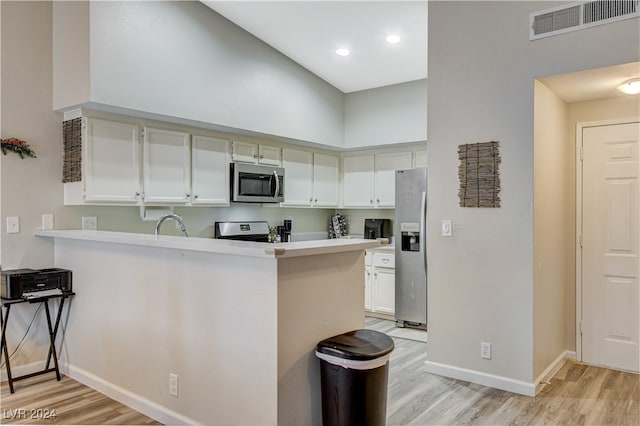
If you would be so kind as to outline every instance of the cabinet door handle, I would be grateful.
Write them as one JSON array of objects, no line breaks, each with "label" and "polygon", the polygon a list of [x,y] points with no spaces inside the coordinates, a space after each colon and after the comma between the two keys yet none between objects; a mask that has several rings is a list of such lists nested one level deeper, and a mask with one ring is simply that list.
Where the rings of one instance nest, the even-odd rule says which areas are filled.
[{"label": "cabinet door handle", "polygon": [[135,195],[137,197],[139,197],[141,195],[140,192],[136,192]]},{"label": "cabinet door handle", "polygon": [[370,204],[373,204],[373,200],[371,198],[370,200]]},{"label": "cabinet door handle", "polygon": [[260,155],[259,157],[260,159],[264,159],[264,155]]},{"label": "cabinet door handle", "polygon": [[316,204],[318,201],[317,197],[315,200]]},{"label": "cabinet door handle", "polygon": [[380,198],[376,199],[376,201],[379,205],[380,202],[380,199],[378,199]]},{"label": "cabinet door handle", "polygon": [[190,194],[188,193],[185,194],[187,199],[188,198],[190,197]]},{"label": "cabinet door handle", "polygon": [[196,193],[194,196],[194,199],[197,199],[198,197],[198,196]]}]

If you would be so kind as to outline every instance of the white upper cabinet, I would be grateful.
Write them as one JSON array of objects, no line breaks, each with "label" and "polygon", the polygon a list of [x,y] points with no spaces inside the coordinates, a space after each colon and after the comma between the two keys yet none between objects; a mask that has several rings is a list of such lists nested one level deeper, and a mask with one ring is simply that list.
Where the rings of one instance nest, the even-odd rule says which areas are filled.
[{"label": "white upper cabinet", "polygon": [[186,204],[190,199],[190,150],[188,133],[145,127],[144,132],[143,153],[143,191],[145,204]]},{"label": "white upper cabinet", "polygon": [[392,152],[386,153],[371,154],[343,157],[343,207],[362,207],[391,208],[395,207],[395,170],[412,169],[412,152]]},{"label": "white upper cabinet", "polygon": [[255,144],[237,141],[233,141],[232,146],[232,161],[236,162],[255,163],[257,162],[258,154],[258,146]]},{"label": "white upper cabinet", "polygon": [[84,154],[82,160],[82,169],[84,184],[83,196],[81,201],[126,204],[137,204],[140,194],[140,157],[139,126],[130,124],[96,119],[86,118],[82,136]]},{"label": "white upper cabinet", "polygon": [[282,163],[281,162],[280,148],[271,146],[239,141],[233,141],[232,156],[232,161],[237,162],[241,162],[255,164],[270,165],[280,167]]},{"label": "white upper cabinet", "polygon": [[280,157],[281,149],[277,147],[269,146],[260,144],[258,150],[258,163],[265,165],[277,166],[277,167],[281,166],[281,159]]},{"label": "white upper cabinet", "polygon": [[338,207],[339,178],[339,157],[332,155],[314,153],[313,181],[314,187],[313,205],[319,207]]},{"label": "white upper cabinet", "polygon": [[191,159],[191,197],[190,201],[192,205],[228,205],[230,201],[229,190],[230,192],[229,161],[229,141],[223,139],[194,135],[192,136]]},{"label": "white upper cabinet", "polygon": [[313,201],[313,153],[311,152],[285,148],[282,150],[283,166],[285,170],[285,188],[284,192],[285,200],[281,205],[292,206],[311,206]]},{"label": "white upper cabinet", "polygon": [[375,190],[376,194],[375,203],[376,207],[395,207],[395,170],[412,169],[412,152],[398,152],[396,153],[384,153],[376,155],[375,166]]},{"label": "white upper cabinet", "polygon": [[427,166],[427,151],[425,150],[419,150],[415,152],[415,156],[414,167],[417,168],[426,168]]},{"label": "white upper cabinet", "polygon": [[285,202],[280,204],[285,206],[338,207],[339,179],[339,158],[336,156],[292,149],[284,148],[282,152],[283,158],[283,166],[285,170]]},{"label": "white upper cabinet", "polygon": [[351,156],[343,158],[343,198],[345,207],[374,207],[374,154],[368,155]]}]

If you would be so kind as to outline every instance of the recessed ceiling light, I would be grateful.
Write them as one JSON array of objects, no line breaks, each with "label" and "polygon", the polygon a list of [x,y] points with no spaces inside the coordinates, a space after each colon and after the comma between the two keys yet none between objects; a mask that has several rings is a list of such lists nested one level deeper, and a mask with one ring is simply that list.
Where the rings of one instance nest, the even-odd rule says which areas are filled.
[{"label": "recessed ceiling light", "polygon": [[338,48],[335,53],[340,56],[347,56],[351,53],[350,52],[348,49],[344,48]]},{"label": "recessed ceiling light", "polygon": [[400,36],[396,34],[390,34],[386,37],[386,41],[393,44],[398,43],[400,40]]},{"label": "recessed ceiling light", "polygon": [[633,95],[640,93],[640,78],[636,78],[625,82],[617,87],[618,90],[623,93]]}]

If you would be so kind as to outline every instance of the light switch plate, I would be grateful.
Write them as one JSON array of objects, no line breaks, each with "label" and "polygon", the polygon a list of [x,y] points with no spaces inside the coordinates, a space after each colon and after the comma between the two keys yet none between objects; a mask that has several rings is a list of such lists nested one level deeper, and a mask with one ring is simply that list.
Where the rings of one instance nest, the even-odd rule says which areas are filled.
[{"label": "light switch plate", "polygon": [[15,217],[7,217],[6,220],[7,234],[18,233],[20,232],[19,221],[19,217],[17,216],[13,216]]},{"label": "light switch plate", "polygon": [[453,236],[452,235],[452,221],[447,219],[448,220],[442,220],[441,223],[441,232],[442,236],[449,237]]}]

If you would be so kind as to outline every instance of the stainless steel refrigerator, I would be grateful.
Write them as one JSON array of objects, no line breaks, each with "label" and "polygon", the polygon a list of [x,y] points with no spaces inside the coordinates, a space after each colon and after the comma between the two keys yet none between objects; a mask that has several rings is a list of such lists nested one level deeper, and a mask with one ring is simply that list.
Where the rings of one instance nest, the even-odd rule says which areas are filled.
[{"label": "stainless steel refrigerator", "polygon": [[396,171],[395,180],[395,260],[396,264],[395,277],[396,282],[395,291],[395,308],[396,324],[401,327],[408,326],[426,328],[427,318],[427,290],[426,231],[426,221],[427,205],[426,201],[427,181],[427,168],[422,168]]}]

